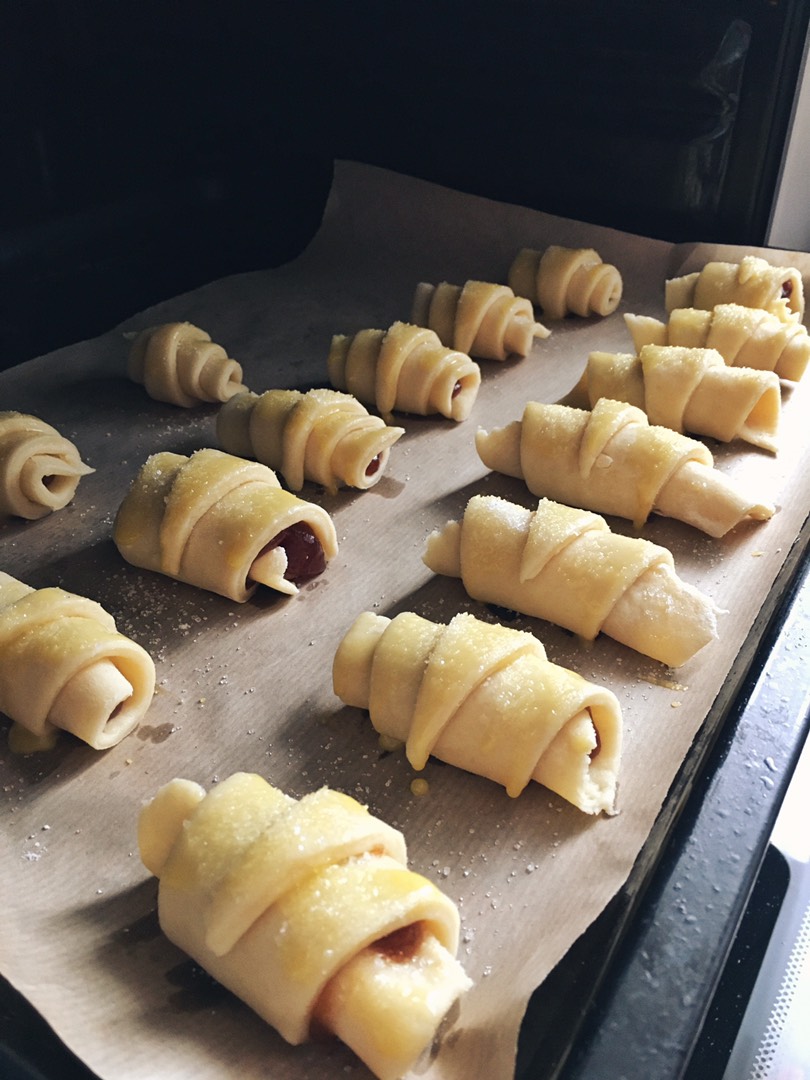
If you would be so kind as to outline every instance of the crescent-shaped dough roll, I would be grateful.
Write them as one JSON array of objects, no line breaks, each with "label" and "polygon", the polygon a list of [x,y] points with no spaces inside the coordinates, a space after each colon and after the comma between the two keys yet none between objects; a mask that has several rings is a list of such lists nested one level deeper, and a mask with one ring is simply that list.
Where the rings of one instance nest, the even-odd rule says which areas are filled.
[{"label": "crescent-shaped dough roll", "polygon": [[528,298],[542,309],[544,315],[550,319],[561,319],[570,313],[584,317],[595,315],[606,316],[615,311],[622,297],[623,283],[621,275],[615,266],[605,263],[595,250],[570,248],[552,244],[544,251],[527,248],[521,249],[509,270],[507,282],[517,295]]},{"label": "crescent-shaped dough roll", "polygon": [[213,342],[208,333],[187,321],[165,324],[142,331],[133,340],[129,354],[127,372],[132,380],[145,386],[147,392],[153,399],[188,408],[204,403],[224,402],[244,390],[242,366],[229,356],[222,346]]},{"label": "crescent-shaped dough roll", "polygon": [[665,306],[668,313],[677,308],[693,307],[710,311],[718,304],[732,303],[765,310],[786,322],[802,321],[804,311],[804,296],[802,275],[797,268],[773,266],[762,257],[744,256],[740,263],[710,262],[700,271],[667,280],[665,286]]},{"label": "crescent-shaped dough roll", "polygon": [[461,286],[445,282],[435,285],[422,282],[417,285],[412,306],[412,321],[422,326],[428,327],[437,333],[443,344],[482,359],[503,361],[512,356],[526,357],[530,351],[536,338],[547,338],[551,331],[535,320],[532,302],[524,296],[518,296],[506,285],[470,280]]},{"label": "crescent-shaped dough roll", "polygon": [[728,365],[771,371],[784,380],[799,382],[810,361],[810,334],[800,322],[786,322],[764,310],[731,303],[717,305],[710,310],[679,308],[672,310],[666,323],[653,317],[625,314],[624,318],[637,352],[646,344],[710,348],[718,351]]},{"label": "crescent-shaped dough roll", "polygon": [[155,684],[155,666],[150,656],[141,646],[117,631],[113,617],[95,601],[54,587],[35,589],[0,571],[0,710],[13,720],[10,738],[12,749],[24,752],[52,747],[59,729],[69,731],[97,750],[114,746],[136,727],[151,703]]},{"label": "crescent-shaped dough roll", "polygon": [[781,412],[781,395],[779,379],[773,372],[726,365],[720,353],[711,349],[664,345],[643,345],[638,356],[623,353],[591,352],[582,378],[561,403],[590,409],[601,397],[627,402],[643,410],[652,424],[728,442],[738,439],[772,452],[777,450],[777,436]]},{"label": "crescent-shaped dough roll", "polygon": [[533,495],[629,519],[639,528],[653,512],[688,523],[714,537],[720,537],[745,520],[766,521],[776,512],[772,503],[752,499],[747,492],[713,466],[713,457],[705,444],[658,425],[650,425],[643,411],[629,404],[602,397],[590,411],[559,404],[527,403],[522,418],[491,432],[477,431],[475,444],[481,460],[489,469],[524,480]]},{"label": "crescent-shaped dough roll", "polygon": [[300,583],[319,575],[338,551],[335,527],[325,510],[282,489],[272,469],[214,449],[202,449],[187,457],[165,451],[151,456],[142,467],[118,510],[112,536],[122,556],[133,565],[152,570],[241,602],[248,599],[260,583],[292,596]]},{"label": "crescent-shaped dough roll", "polygon": [[472,985],[455,957],[460,920],[454,903],[424,877],[407,869],[403,835],[372,815],[354,799],[326,788],[293,800],[255,774],[235,773],[207,792],[197,783],[176,778],[161,788],[140,814],[138,833],[141,857],[148,869],[159,877],[158,910],[160,925],[167,937],[259,1014],[293,1045],[306,1041],[314,1031],[328,1030],[346,1043],[381,1080],[395,1080],[415,1064],[433,1040],[451,1005]]},{"label": "crescent-shaped dough roll", "polygon": [[30,520],[36,520],[64,507],[74,498],[80,478],[95,471],[82,462],[78,448],[53,427],[34,416],[13,411],[0,412],[0,516],[16,516]]},{"label": "crescent-shaped dough roll", "polygon": [[217,434],[222,448],[230,453],[255,459],[280,472],[290,490],[299,491],[307,480],[322,485],[333,494],[342,485],[365,490],[376,484],[384,474],[391,447],[404,433],[404,428],[389,426],[379,417],[370,415],[365,407],[352,395],[329,389],[315,389],[305,392],[278,389],[258,394],[249,391],[235,396],[222,406],[217,417]]},{"label": "crescent-shaped dough roll", "polygon": [[509,795],[516,798],[531,780],[543,784],[585,812],[594,814],[613,811],[622,735],[621,710],[613,693],[548,660],[543,645],[533,634],[482,621],[467,613],[458,614],[446,625],[433,623],[409,611],[390,619],[366,611],[358,617],[338,647],[333,666],[334,692],[347,704],[368,710],[372,724],[381,734],[404,743],[408,762],[419,771],[431,756],[504,785]]},{"label": "crescent-shaped dough roll", "polygon": [[376,408],[389,423],[394,410],[424,416],[436,414],[460,422],[468,417],[477,396],[481,378],[480,368],[464,351],[444,346],[433,330],[396,321],[388,330],[364,329],[353,335],[337,335],[333,337],[327,363],[330,382],[338,389],[347,391],[361,401]]},{"label": "crescent-shaped dough roll", "polygon": [[671,667],[679,667],[717,636],[716,608],[709,598],[677,576],[670,551],[644,539],[613,533],[601,516],[542,498],[534,512],[495,496],[474,496],[468,503],[461,521],[454,521],[429,536],[423,562],[434,572],[460,578],[469,596],[551,622],[592,641],[601,632]]}]

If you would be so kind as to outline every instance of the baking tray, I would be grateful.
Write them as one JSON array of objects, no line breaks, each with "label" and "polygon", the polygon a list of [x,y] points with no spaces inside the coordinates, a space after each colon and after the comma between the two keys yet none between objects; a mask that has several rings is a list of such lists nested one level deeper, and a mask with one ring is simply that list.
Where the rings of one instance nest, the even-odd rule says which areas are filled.
[{"label": "baking tray", "polygon": [[[4,760],[2,973],[80,1058],[105,1079],[152,1075],[156,1059],[163,1075],[263,1075],[270,1060],[277,1077],[363,1071],[339,1045],[289,1048],[228,995],[224,995],[159,935],[154,913],[155,885],[136,858],[134,828],[139,806],[165,779],[182,774],[209,784],[237,768],[255,768],[296,795],[327,782],[359,797],[407,834],[412,865],[437,880],[460,904],[463,926],[461,958],[476,983],[427,1075],[453,1077],[483,1069],[492,1077],[513,1075],[519,1026],[529,997],[629,881],[634,866],[656,864],[668,829],[654,826],[677,813],[685,760],[701,764],[745,678],[796,553],[808,506],[808,445],[802,426],[805,386],[787,393],[780,455],[713,446],[719,466],[774,497],[780,511],[766,526],[745,528],[719,543],[662,518],[650,522],[643,533],[672,547],[680,571],[726,608],[720,639],[675,675],[605,639],[586,649],[571,636],[534,620],[515,620],[540,635],[552,658],[614,688],[624,709],[627,738],[617,817],[591,821],[538,787],[511,801],[491,783],[430,762],[428,798],[411,794],[412,774],[400,755],[383,754],[362,713],[341,708],[331,691],[329,672],[336,642],[360,609],[390,614],[408,607],[445,622],[458,609],[493,615],[466,598],[458,583],[432,578],[420,560],[427,533],[459,514],[470,494],[487,491],[531,503],[521,484],[488,475],[471,450],[474,429],[509,422],[527,399],[556,400],[574,384],[590,349],[629,349],[620,311],[607,320],[567,320],[523,362],[486,366],[474,416],[464,424],[410,417],[388,473],[370,493],[309,494],[334,514],[342,549],[326,573],[290,602],[262,595],[243,607],[123,564],[109,539],[114,511],[144,456],[162,448],[185,452],[213,443],[215,408],[188,412],[154,402],[123,376],[128,332],[168,318],[184,318],[201,325],[243,363],[252,388],[322,384],[330,335],[406,319],[417,280],[502,279],[517,248],[555,242],[594,247],[623,270],[626,310],[661,314],[664,278],[717,257],[740,257],[741,250],[704,245],[674,246],[471,197],[380,170],[339,162],[322,230],[300,258],[280,270],[228,278],[139,314],[101,337],[24,364],[0,376],[2,406],[36,412],[76,439],[96,473],[84,479],[72,506],[42,522],[3,528],[3,567],[34,585],[58,584],[98,599],[156,658],[160,686],[150,713],[136,734],[103,756],[66,741],[46,756]],[[808,255],[776,252],[769,257],[808,269]]]}]

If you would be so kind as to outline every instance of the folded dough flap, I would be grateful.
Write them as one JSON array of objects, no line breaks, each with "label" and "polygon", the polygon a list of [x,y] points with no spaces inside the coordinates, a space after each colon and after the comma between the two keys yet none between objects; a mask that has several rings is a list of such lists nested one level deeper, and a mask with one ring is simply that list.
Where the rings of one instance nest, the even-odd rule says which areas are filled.
[{"label": "folded dough flap", "polygon": [[332,667],[333,691],[347,705],[364,709],[369,708],[371,689],[371,676],[374,654],[378,641],[391,621],[385,617],[366,610],[359,615],[344,636],[336,651]]},{"label": "folded dough flap", "polygon": [[462,287],[448,282],[442,282],[436,285],[421,281],[416,287],[413,300],[411,316],[413,323],[430,328],[436,333],[441,343],[447,347],[454,347],[456,314]]},{"label": "folded dough flap", "polygon": [[441,343],[433,330],[398,321],[391,325],[383,336],[380,346],[375,379],[375,396],[376,406],[383,415],[389,414],[399,406],[401,371],[413,352],[426,346],[431,346],[441,349]]},{"label": "folded dough flap", "polygon": [[175,793],[163,794],[163,789],[141,813],[141,833],[152,849],[161,846],[167,853],[160,866],[154,867],[161,881],[182,893],[201,892],[208,904],[214,891],[233,866],[264,831],[293,801],[256,773],[237,772],[211,788],[202,800],[190,804],[186,820],[177,815]]},{"label": "folded dough flap", "polygon": [[[636,354],[646,344],[666,345],[670,343],[669,325],[658,318],[630,313],[625,313],[623,317],[627,329],[630,334]],[[702,340],[694,343],[701,344]]]},{"label": "folded dough flap", "polygon": [[143,648],[117,631],[113,617],[94,601],[54,587],[26,592],[6,607],[0,594],[0,707],[12,719],[35,734],[42,734],[50,724],[70,731],[99,749],[115,744],[134,727],[151,702],[155,678],[153,662]]},{"label": "folded dough flap", "polygon": [[[529,580],[539,575],[549,561],[575,540],[590,530],[610,531],[606,522],[601,516],[591,512],[572,507],[543,498],[539,502],[530,519],[527,537],[520,566],[520,582]],[[505,507],[495,504],[487,504],[502,512],[509,513],[512,504],[506,503]]]},{"label": "folded dough flap", "polygon": [[770,450],[776,450],[775,438],[781,411],[781,395],[779,381],[774,372],[726,365],[720,352],[713,348],[649,345],[642,348],[638,357],[644,376],[646,410],[651,424],[661,424],[679,430],[687,430],[728,442],[738,438]]},{"label": "folded dough flap", "polygon": [[[453,1004],[473,984],[455,958],[433,935],[425,934],[418,925],[406,928],[378,941],[352,959],[334,976],[319,999],[316,1012],[318,1020],[347,1044],[380,1080],[398,1080],[411,1069],[420,1073],[420,1057],[429,1049]],[[416,944],[406,953],[401,946],[410,943],[416,933]]]},{"label": "folded dough flap", "polygon": [[287,806],[251,844],[216,887],[206,919],[206,944],[217,956],[226,953],[264,911],[313,870],[370,852],[389,855],[404,865],[408,858],[403,834],[374,816],[357,801],[339,792],[323,788]]},{"label": "folded dough flap", "polygon": [[632,587],[617,597],[602,626],[603,632],[634,649],[673,668],[678,668],[718,636],[717,620],[718,608],[708,596],[678,576],[670,561],[661,560],[650,564],[634,581]]},{"label": "folded dough flap", "polygon": [[563,797],[585,813],[612,813],[615,805],[622,739],[622,719],[618,703],[609,691],[593,689],[586,705],[581,711],[572,714],[562,726],[551,743],[538,761],[531,778]]},{"label": "folded dough flap", "polygon": [[[437,740],[433,752],[437,758],[503,785],[511,798],[519,796],[531,779],[535,779],[589,813],[612,809],[621,744],[621,713],[614,695],[549,660],[535,650],[519,654],[479,683],[459,706]],[[552,755],[553,767],[544,764],[547,753]]]},{"label": "folded dough flap", "polygon": [[272,488],[281,488],[274,472],[263,464],[242,459],[215,449],[206,448],[194,452],[176,472],[165,500],[165,506],[160,525],[161,558],[163,571],[172,576],[178,576],[186,544],[196,524],[219,501],[239,487],[248,483],[260,483]]},{"label": "folded dough flap", "polygon": [[431,652],[418,693],[406,746],[407,759],[416,770],[424,767],[444,727],[475,687],[502,667],[514,661],[520,653],[529,652],[545,657],[545,651],[541,643],[530,634],[495,624],[483,623],[466,612],[455,616],[439,635]]},{"label": "folded dough flap", "polygon": [[243,390],[226,401],[217,411],[216,422],[216,433],[220,447],[227,453],[246,458],[254,458],[272,467],[281,460],[281,433],[284,418],[302,395],[300,391],[292,390],[267,391],[260,395],[250,390]]},{"label": "folded dough flap", "polygon": [[[342,433],[352,430],[370,418],[367,409],[352,395],[335,390],[315,388],[300,396],[291,410],[279,422],[283,425],[281,471],[291,490],[301,490],[306,477],[327,485],[333,482],[332,455]],[[375,418],[378,426],[383,423],[379,418]]]},{"label": "folded dough flap", "polygon": [[160,924],[167,936],[270,1023],[292,1044],[307,1040],[321,994],[342,968],[361,952],[399,929],[418,923],[449,952],[456,953],[460,921],[455,905],[425,878],[408,870],[388,855],[366,854],[312,871],[259,917],[228,953],[220,957],[211,952],[204,940],[204,899],[199,892],[179,891],[162,881],[159,894]]},{"label": "folded dough flap", "polygon": [[368,707],[370,718],[375,730],[391,739],[407,744],[413,730],[414,716],[424,676],[430,662],[431,656],[444,627],[411,612],[404,612],[387,621],[381,637],[376,643],[371,658]]},{"label": "folded dough flap", "polygon": [[7,513],[33,520],[65,506],[72,499],[81,477],[93,473],[93,469],[82,461],[78,449],[54,428],[35,417],[13,412],[0,412],[0,514]]}]

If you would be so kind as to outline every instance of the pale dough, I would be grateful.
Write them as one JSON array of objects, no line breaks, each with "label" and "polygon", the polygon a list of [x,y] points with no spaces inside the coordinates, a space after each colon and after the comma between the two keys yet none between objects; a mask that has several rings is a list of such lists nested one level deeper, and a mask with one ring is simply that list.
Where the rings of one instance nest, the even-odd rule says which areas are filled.
[{"label": "pale dough", "polygon": [[338,551],[334,524],[325,510],[282,489],[272,469],[214,449],[202,449],[188,457],[167,452],[152,455],[143,466],[118,510],[112,536],[122,556],[133,565],[159,572],[241,602],[249,598],[260,583],[291,596],[297,592],[297,552],[306,551],[310,557],[301,571],[300,581],[316,575]]},{"label": "pale dough", "polygon": [[350,797],[324,787],[296,801],[257,775],[237,772],[206,792],[199,784],[178,778],[167,783],[141,812],[137,836],[145,867],[159,877],[158,908],[160,925],[169,939],[251,1007],[292,1045],[307,1041],[314,1028],[326,1029],[344,1041],[380,1080],[395,1080],[413,1066],[429,1046],[452,1004],[472,985],[455,957],[460,932],[457,907],[427,879],[407,869],[404,837]]},{"label": "pale dough", "polygon": [[745,520],[764,521],[772,517],[776,509],[770,501],[757,499],[714,467],[712,454],[703,443],[662,426],[650,425],[644,412],[635,406],[602,397],[590,411],[559,404],[528,402],[520,419],[492,432],[477,431],[475,444],[482,461],[489,469],[522,479],[534,495],[628,519],[640,528],[652,512],[684,521],[714,537],[720,537]]},{"label": "pale dough", "polygon": [[711,310],[718,304],[732,303],[764,310],[787,322],[800,322],[804,314],[804,296],[802,275],[796,268],[773,266],[760,256],[744,256],[740,263],[710,262],[700,271],[667,280],[665,286],[665,304],[667,312],[686,307]]},{"label": "pale dough", "polygon": [[671,311],[667,323],[649,316],[625,314],[624,318],[637,352],[646,344],[704,347],[717,350],[728,365],[772,371],[782,380],[800,381],[810,361],[810,334],[800,322],[787,322],[765,310],[729,303],[717,305],[710,310],[691,308],[677,308]]},{"label": "pale dough", "polygon": [[516,798],[532,779],[544,785],[589,814],[613,811],[622,735],[621,710],[613,693],[550,661],[541,642],[529,633],[482,621],[462,612],[445,625],[434,623],[408,611],[390,619],[366,611],[357,618],[338,647],[333,666],[334,692],[347,704],[368,710],[376,731],[403,743],[410,765],[420,771],[431,756],[504,785],[509,795]]},{"label": "pale dough", "polygon": [[716,607],[708,597],[678,577],[670,551],[642,538],[624,536],[610,530],[603,517],[543,498],[533,511],[494,496],[476,496],[469,500],[461,521],[453,521],[429,536],[423,559],[433,572],[460,578],[469,596],[563,626],[590,641],[601,632],[671,667],[681,666],[717,636]]},{"label": "pale dough", "polygon": [[0,516],[15,516],[30,520],[36,520],[64,507],[74,498],[80,479],[95,471],[82,461],[77,447],[54,428],[37,417],[13,411],[0,412]]},{"label": "pale dough", "polygon": [[362,402],[377,409],[389,424],[394,411],[423,415],[438,414],[458,422],[468,418],[476,399],[481,380],[480,368],[465,351],[445,346],[431,329],[402,322],[395,322],[387,330],[365,329],[351,335],[337,335],[333,337],[327,363],[329,378],[335,388],[347,391]]},{"label": "pale dough", "polygon": [[509,270],[508,283],[518,296],[526,297],[539,306],[548,319],[560,319],[571,313],[585,317],[593,315],[607,316],[617,309],[622,296],[623,284],[621,274],[615,266],[605,263],[595,250],[551,245],[543,251],[527,248],[521,249]]},{"label": "pale dough", "polygon": [[224,348],[212,341],[209,334],[189,322],[177,322],[146,329],[135,337],[130,349],[127,371],[132,380],[145,386],[147,393],[154,399],[188,408],[204,403],[225,402],[236,394],[244,391],[242,367],[235,359],[229,358]]},{"label": "pale dough", "polygon": [[773,372],[741,367],[728,367],[718,351],[706,348],[650,344],[642,346],[638,355],[621,353],[591,352],[582,378],[562,403],[590,409],[601,398],[610,398],[630,403],[644,411],[650,423],[727,442],[739,440],[776,453],[781,407],[780,381]]},{"label": "pale dough", "polygon": [[261,394],[247,392],[235,396],[222,406],[217,417],[217,432],[220,444],[226,452],[257,460],[280,472],[287,486],[294,491],[300,491],[306,481],[320,484],[333,493],[342,485],[365,490],[376,484],[384,474],[392,445],[404,434],[404,428],[389,426],[379,417],[373,415],[352,395],[333,390],[317,388],[304,393],[296,390],[269,390]]},{"label": "pale dough", "polygon": [[462,287],[445,282],[435,285],[422,282],[417,285],[412,306],[412,321],[436,331],[443,344],[482,359],[502,361],[514,356],[523,358],[528,355],[536,338],[547,338],[551,332],[535,319],[531,301],[515,294],[509,286],[469,279]]},{"label": "pale dough", "polygon": [[137,726],[151,703],[155,685],[155,664],[142,646],[117,631],[113,617],[97,602],[55,587],[34,589],[0,570],[0,710],[14,722],[10,735],[12,748],[24,752],[52,747],[59,729],[70,732],[97,750],[114,746]]}]

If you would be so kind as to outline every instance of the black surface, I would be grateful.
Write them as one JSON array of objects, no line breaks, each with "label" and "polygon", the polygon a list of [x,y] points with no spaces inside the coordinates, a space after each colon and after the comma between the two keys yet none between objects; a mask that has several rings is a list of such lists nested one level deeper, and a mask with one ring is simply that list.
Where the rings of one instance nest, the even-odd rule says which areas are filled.
[{"label": "black surface", "polygon": [[318,226],[335,157],[364,161],[499,200],[664,239],[756,244],[764,243],[810,12],[810,0],[648,0],[578,0],[512,0],[502,8],[484,0],[438,1],[422,7],[398,0],[334,4],[199,0],[168,5],[154,0],[27,0],[4,4],[0,53],[0,367],[98,333],[151,304],[232,272],[277,265],[299,251]]}]

